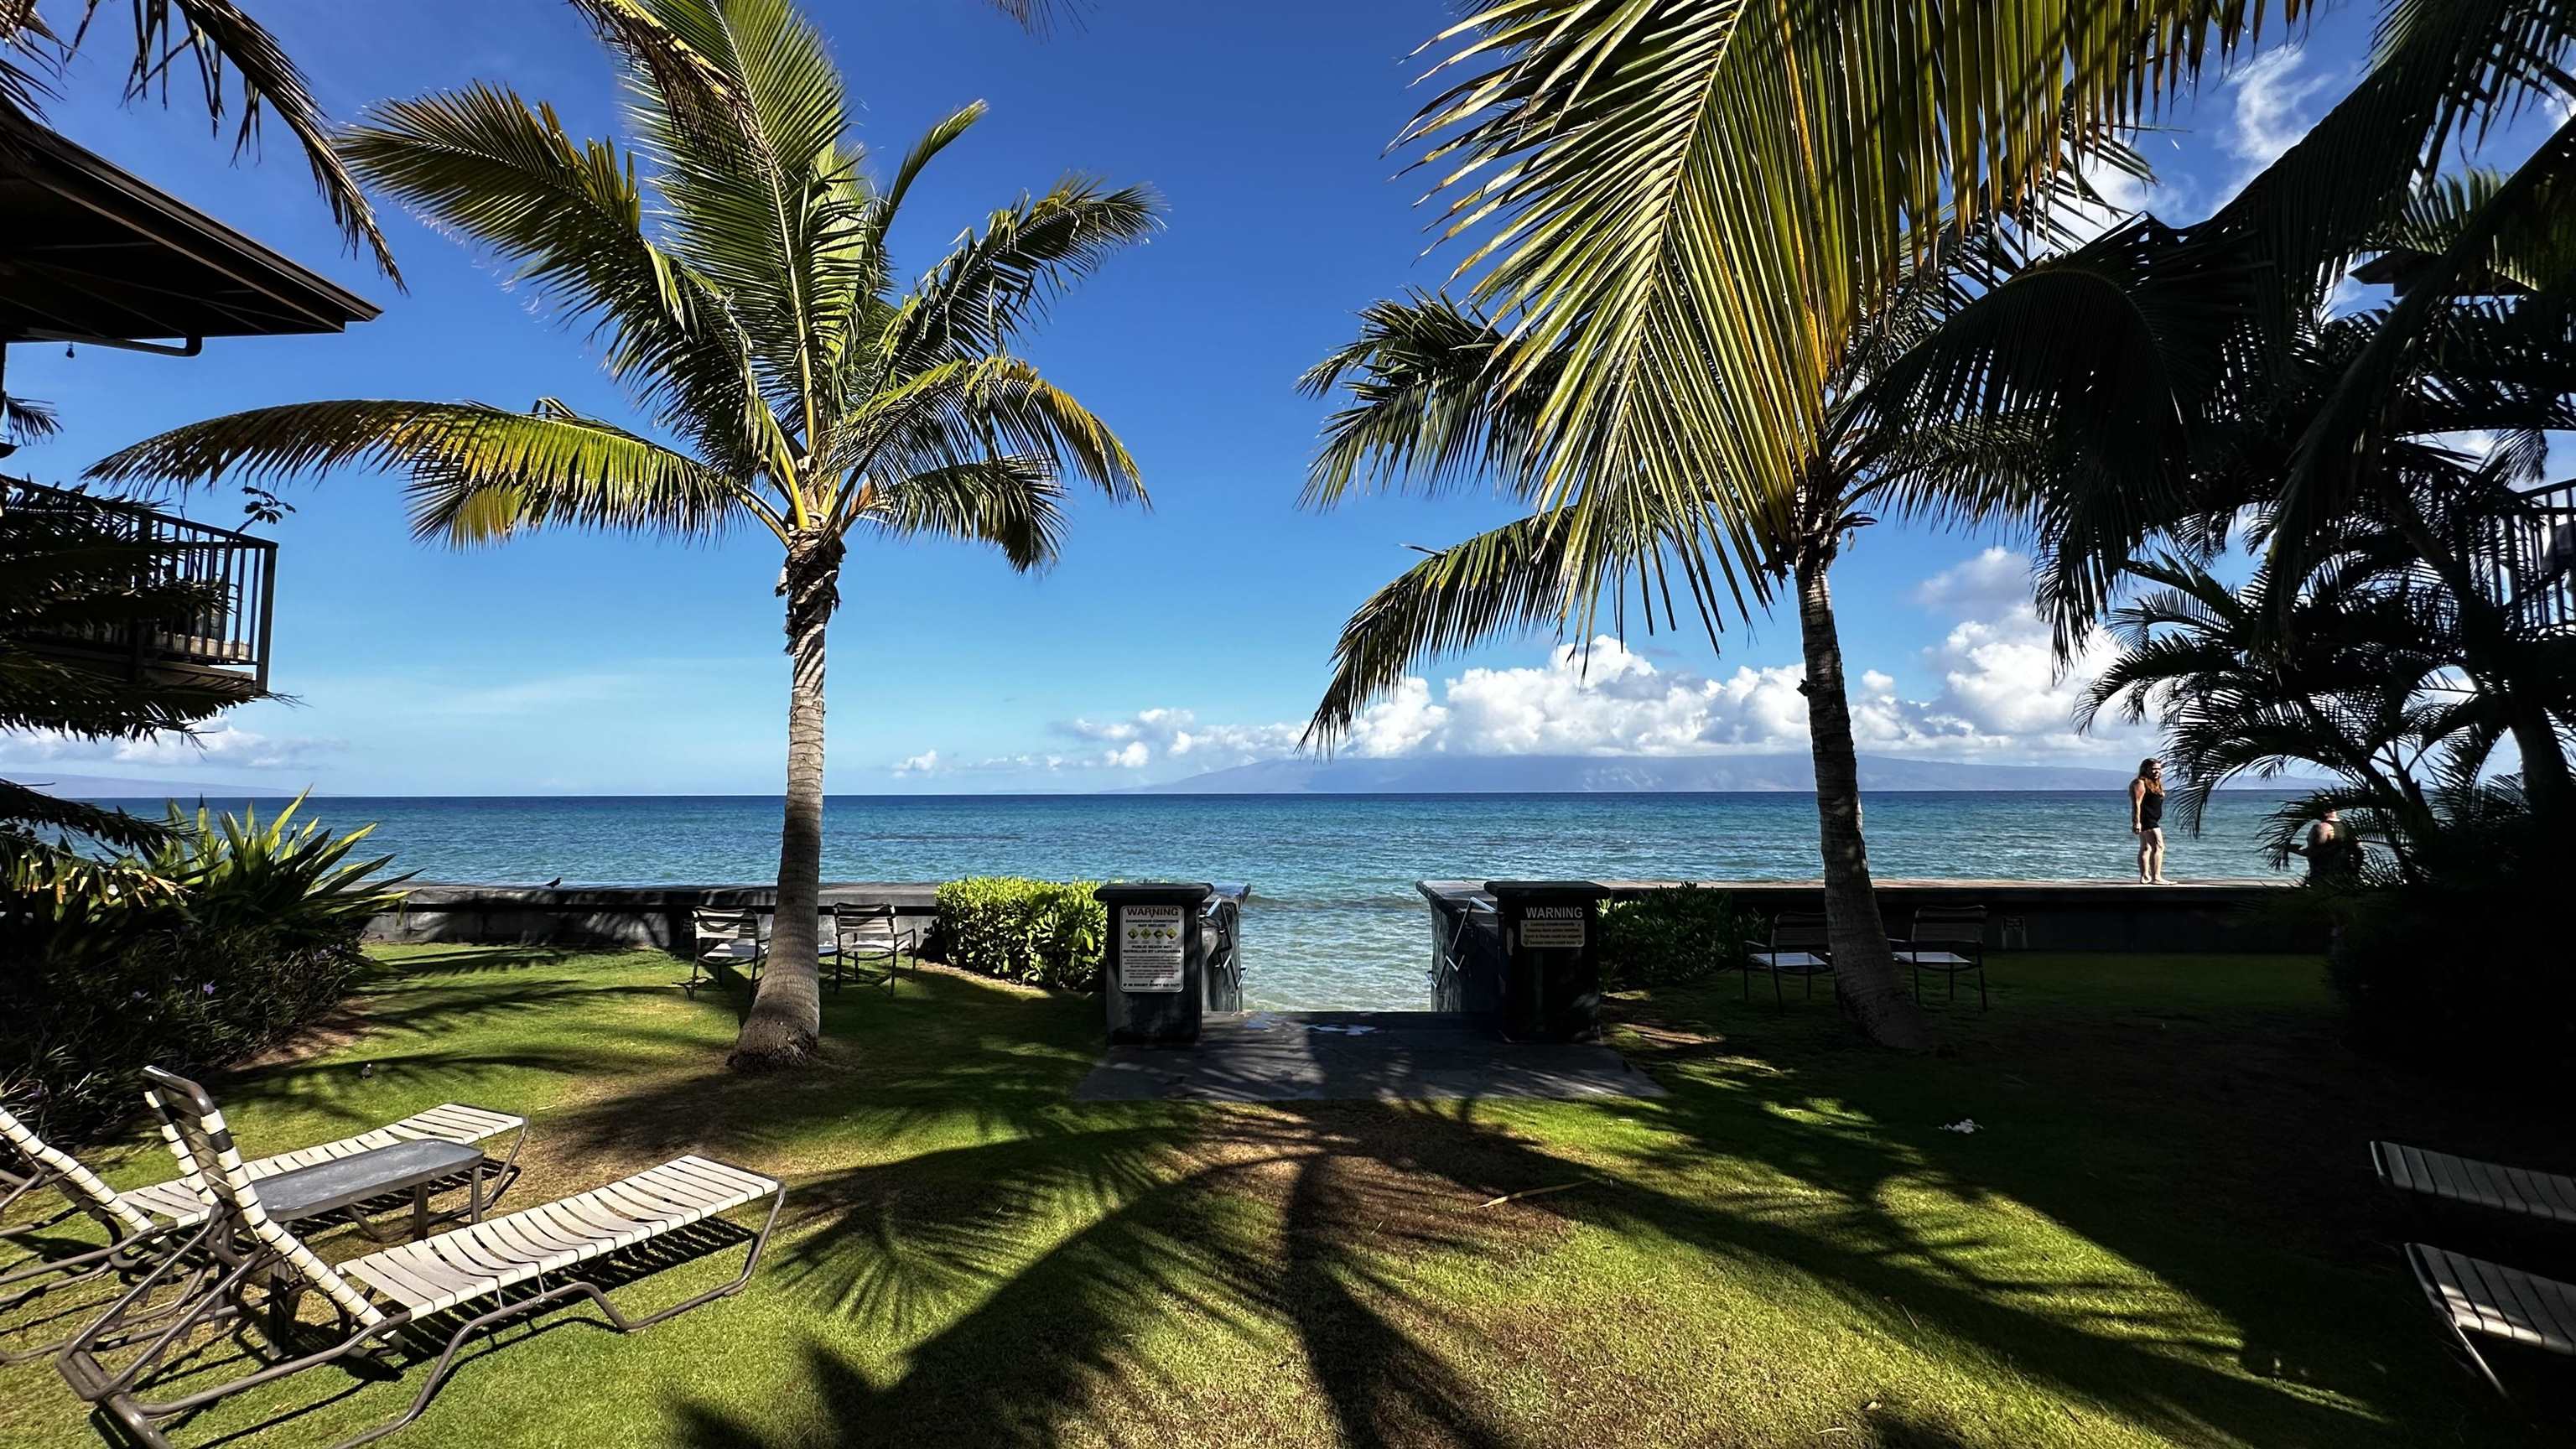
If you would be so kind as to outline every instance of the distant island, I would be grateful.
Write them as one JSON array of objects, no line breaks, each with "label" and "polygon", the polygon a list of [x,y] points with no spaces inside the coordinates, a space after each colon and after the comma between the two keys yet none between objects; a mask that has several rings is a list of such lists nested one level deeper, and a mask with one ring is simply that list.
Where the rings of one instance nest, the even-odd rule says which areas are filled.
[{"label": "distant island", "polygon": [[272,786],[209,782],[166,781],[53,773],[35,769],[11,766],[9,777],[15,782],[48,795],[68,799],[224,800],[290,798],[297,792]]},{"label": "distant island", "polygon": [[[1269,760],[1113,793],[1231,794],[1707,792],[1812,792],[1815,783],[1808,755],[1780,754],[1661,757],[1540,756],[1445,756]],[[1860,785],[1864,791],[2122,791],[2132,771],[2117,768],[1983,764],[1863,755],[1858,761]]]}]

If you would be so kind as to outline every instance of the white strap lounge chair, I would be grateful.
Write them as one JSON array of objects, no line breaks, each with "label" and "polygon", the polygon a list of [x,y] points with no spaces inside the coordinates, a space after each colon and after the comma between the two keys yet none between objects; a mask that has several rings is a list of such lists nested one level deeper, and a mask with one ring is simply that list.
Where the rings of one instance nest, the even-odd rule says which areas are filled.
[{"label": "white strap lounge chair", "polygon": [[[4,1174],[13,1185],[0,1199],[0,1217],[29,1195],[51,1187],[69,1203],[62,1211],[18,1231],[34,1231],[81,1215],[96,1221],[107,1234],[104,1246],[27,1263],[0,1277],[0,1312],[17,1306],[43,1293],[114,1274],[130,1279],[156,1265],[174,1247],[176,1235],[205,1223],[213,1210],[210,1192],[194,1172],[144,1188],[118,1192],[69,1153],[48,1143],[19,1117],[0,1108],[0,1137],[28,1170]],[[525,1136],[526,1118],[449,1102],[360,1135],[246,1163],[243,1170],[253,1180],[274,1178],[408,1142],[427,1141],[474,1147],[505,1132],[515,1133],[506,1158],[480,1156],[470,1164],[399,1194],[330,1205],[314,1215],[346,1218],[370,1237],[378,1237],[368,1220],[377,1213],[410,1203],[416,1210],[415,1225],[425,1225],[428,1198],[456,1189],[468,1192],[474,1214],[498,1200],[518,1175],[517,1158]],[[0,1349],[0,1364],[51,1354],[63,1345],[58,1342]],[[176,1146],[172,1130],[163,1124],[164,1141]]]},{"label": "white strap lounge chair", "polygon": [[[783,1186],[769,1178],[697,1156],[682,1157],[598,1189],[337,1264],[327,1264],[269,1211],[214,1102],[194,1082],[147,1068],[147,1098],[171,1127],[176,1148],[208,1190],[210,1217],[192,1238],[65,1347],[56,1364],[75,1393],[147,1449],[170,1449],[166,1424],[230,1396],[322,1364],[353,1358],[382,1359],[408,1328],[446,1329],[444,1347],[411,1404],[396,1418],[342,1440],[334,1449],[350,1449],[393,1432],[421,1416],[467,1342],[488,1329],[572,1298],[587,1298],[620,1332],[636,1330],[737,1291],[749,1282],[783,1201]],[[735,1279],[638,1318],[609,1301],[605,1288],[664,1264],[744,1245],[747,1259]],[[265,1315],[270,1361],[229,1380],[201,1386],[191,1358],[205,1329],[252,1327]],[[197,1252],[215,1264],[204,1285],[138,1327],[127,1315],[179,1261]],[[337,1340],[313,1349],[295,1319],[296,1304],[316,1293],[337,1313]],[[767,1199],[768,1213],[756,1233],[721,1221],[723,1215]],[[178,1370],[186,1390],[160,1401],[144,1397],[164,1370]]]},{"label": "white strap lounge chair", "polygon": [[2507,1390],[2476,1345],[2482,1339],[2562,1357],[2576,1357],[2576,1286],[2416,1242],[2407,1244],[2406,1255],[2420,1287],[2471,1367],[2501,1395]]},{"label": "white strap lounge chair", "polygon": [[893,903],[837,904],[831,908],[833,947],[829,952],[833,962],[832,986],[841,987],[845,970],[881,963],[888,990],[893,989],[902,955],[917,948],[914,928],[901,924]]},{"label": "white strap lounge chair", "polygon": [[2502,1165],[2376,1140],[2370,1146],[2373,1167],[2381,1181],[2394,1191],[2434,1203],[2484,1209],[2532,1224],[2576,1228],[2576,1177]]},{"label": "white strap lounge chair", "polygon": [[692,910],[692,973],[685,990],[692,998],[702,979],[715,979],[717,966],[738,966],[756,983],[767,951],[763,912],[752,909],[701,909]]},{"label": "white strap lounge chair", "polygon": [[1748,941],[1745,974],[1745,1000],[1750,1000],[1750,980],[1754,971],[1767,970],[1772,975],[1776,1005],[1786,1006],[1779,978],[1785,973],[1803,979],[1807,998],[1811,999],[1815,977],[1832,974],[1827,917],[1821,913],[1783,912],[1773,917],[1767,941]]}]

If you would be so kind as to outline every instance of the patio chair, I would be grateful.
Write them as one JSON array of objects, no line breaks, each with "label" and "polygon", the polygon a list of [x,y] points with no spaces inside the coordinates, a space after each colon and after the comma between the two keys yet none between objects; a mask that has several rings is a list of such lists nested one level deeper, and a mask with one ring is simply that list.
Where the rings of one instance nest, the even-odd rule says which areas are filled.
[{"label": "patio chair", "polygon": [[1749,1002],[1751,972],[1768,969],[1775,988],[1775,1005],[1786,1006],[1780,980],[1783,972],[1803,979],[1806,998],[1812,999],[1813,980],[1818,976],[1832,974],[1827,919],[1823,913],[1783,912],[1773,916],[1767,941],[1748,941],[1745,971],[1745,999]]},{"label": "patio chair", "polygon": [[762,911],[751,909],[699,909],[692,910],[692,972],[684,990],[691,998],[703,979],[715,979],[714,967],[728,965],[745,966],[749,977],[756,984],[767,950]]},{"label": "patio chair", "polygon": [[[692,1154],[591,1191],[332,1265],[269,1213],[214,1101],[193,1081],[147,1068],[147,1099],[172,1130],[175,1148],[208,1190],[210,1217],[185,1244],[66,1345],[56,1364],[72,1391],[147,1449],[170,1449],[162,1426],[233,1395],[332,1362],[360,1358],[384,1367],[398,1337],[417,1327],[416,1343],[444,1342],[427,1379],[400,1416],[342,1440],[333,1449],[350,1449],[393,1432],[421,1416],[466,1344],[484,1331],[571,1298],[588,1299],[619,1332],[634,1331],[738,1291],[750,1281],[783,1201],[783,1187],[772,1179]],[[738,1277],[640,1317],[630,1317],[608,1299],[606,1291],[672,1263],[739,1246],[748,1238],[746,1261]],[[158,1401],[142,1397],[163,1369],[197,1382],[200,1331],[219,1327],[242,1338],[265,1318],[259,1368]],[[127,1322],[134,1305],[180,1262],[200,1254],[211,1266],[182,1302],[139,1326]],[[298,1345],[322,1326],[298,1323],[296,1307],[307,1293],[319,1294],[337,1316],[332,1339],[317,1348]],[[723,1215],[767,1198],[770,1209],[757,1234],[723,1222]]]},{"label": "patio chair", "polygon": [[844,971],[860,963],[883,962],[885,986],[892,991],[902,954],[916,948],[915,928],[901,924],[893,903],[840,903],[830,908],[833,927],[832,984],[836,990],[842,985]]},{"label": "patio chair", "polygon": [[1946,999],[1954,1001],[1957,976],[1973,971],[1978,976],[1980,1011],[1988,1009],[1985,972],[1985,941],[1988,912],[1984,905],[1925,905],[1915,910],[1908,939],[1895,944],[1897,958],[1911,967],[1918,1006],[1922,1001],[1922,975],[1927,970],[1942,973],[1948,982]]},{"label": "patio chair", "polygon": [[2408,1243],[2405,1252],[2420,1288],[2470,1366],[2499,1394],[2507,1394],[2506,1387],[2477,1345],[2477,1338],[2557,1357],[2576,1357],[2576,1286],[2419,1243]]},{"label": "patio chair", "polygon": [[[0,1216],[41,1188],[60,1190],[69,1205],[62,1211],[5,1234],[17,1238],[83,1215],[102,1226],[106,1243],[23,1264],[0,1276],[0,1312],[17,1307],[45,1293],[115,1275],[131,1281],[175,1250],[177,1234],[206,1223],[211,1212],[209,1191],[195,1173],[121,1193],[4,1108],[0,1110],[0,1136],[30,1170],[4,1174],[13,1185],[0,1199]],[[497,1201],[520,1174],[516,1160],[525,1138],[526,1118],[449,1102],[362,1134],[246,1163],[242,1169],[253,1181],[275,1178],[409,1141],[433,1141],[473,1147],[504,1132],[516,1132],[505,1159],[482,1158],[469,1168],[422,1184],[418,1190],[329,1207],[316,1216],[345,1218],[372,1240],[384,1241],[369,1224],[374,1215],[408,1203],[423,1210],[430,1195],[466,1189],[476,1212]],[[64,1345],[60,1341],[0,1350],[0,1365],[53,1353]],[[433,1219],[420,1210],[414,1231],[455,1216],[452,1212]],[[162,1129],[165,1143],[178,1146],[166,1122]]]}]

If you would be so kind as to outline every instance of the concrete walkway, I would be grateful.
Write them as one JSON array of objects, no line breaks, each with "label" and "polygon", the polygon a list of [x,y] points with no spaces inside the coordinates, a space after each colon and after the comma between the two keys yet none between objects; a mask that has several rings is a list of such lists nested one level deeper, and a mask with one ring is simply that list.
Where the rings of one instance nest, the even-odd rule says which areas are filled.
[{"label": "concrete walkway", "polygon": [[1187,1047],[1114,1046],[1075,1090],[1077,1100],[1325,1101],[1514,1098],[1660,1097],[1665,1091],[1611,1048],[1595,1044],[1517,1044],[1503,1041],[1453,1015],[1427,1012],[1257,1012],[1209,1018],[1198,1043]]}]

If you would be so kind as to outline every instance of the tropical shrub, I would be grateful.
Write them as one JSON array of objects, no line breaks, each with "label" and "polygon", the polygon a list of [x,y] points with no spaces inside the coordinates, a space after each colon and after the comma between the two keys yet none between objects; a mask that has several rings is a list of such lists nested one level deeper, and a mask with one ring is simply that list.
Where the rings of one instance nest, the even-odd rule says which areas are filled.
[{"label": "tropical shrub", "polygon": [[2566,929],[2550,902],[2564,886],[2562,846],[2549,822],[2531,814],[2510,781],[2435,797],[2441,828],[2410,874],[2330,888],[2323,903],[2335,924],[2328,977],[2344,1002],[2356,1046],[2393,1062],[2439,1068],[2474,1061],[2479,1082],[2500,1088],[2556,1088],[2565,1063],[2576,1058],[2576,974],[2567,969]]},{"label": "tropical shrub", "polygon": [[1614,990],[1684,982],[1740,965],[1751,921],[1726,893],[1685,885],[1653,892],[1638,899],[1606,904],[1601,913],[1599,952],[1605,987]]},{"label": "tropical shrub", "polygon": [[1097,882],[1054,883],[1026,878],[969,878],[941,885],[936,896],[940,934],[947,965],[999,978],[1054,989],[1096,991],[1100,986],[1107,929],[1106,908],[1092,896]]},{"label": "tropical shrub", "polygon": [[358,942],[367,917],[398,905],[400,878],[381,875],[389,857],[353,862],[346,858],[372,827],[337,836],[300,815],[300,799],[264,823],[252,812],[189,821],[174,810],[172,824],[183,833],[146,858],[76,869],[29,864],[0,881],[0,1097],[51,1138],[77,1144],[127,1121],[139,1105],[138,1072],[147,1063],[189,1072],[223,1068],[276,1046],[335,1008],[367,965]]}]

